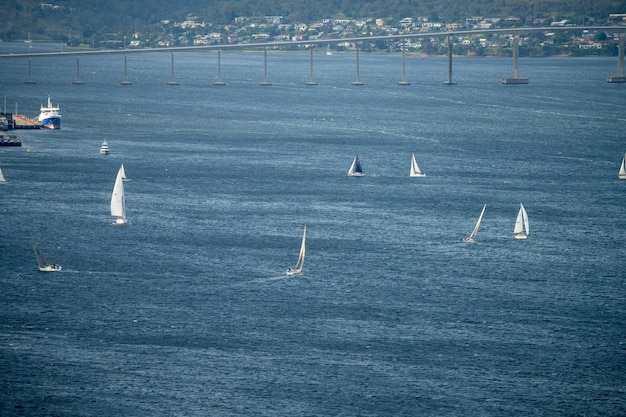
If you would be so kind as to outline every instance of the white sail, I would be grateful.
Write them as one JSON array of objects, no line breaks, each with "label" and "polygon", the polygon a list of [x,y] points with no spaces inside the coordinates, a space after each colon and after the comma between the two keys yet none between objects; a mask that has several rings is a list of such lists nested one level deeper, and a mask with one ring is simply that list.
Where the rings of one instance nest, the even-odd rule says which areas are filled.
[{"label": "white sail", "polygon": [[622,160],[619,173],[619,179],[626,179],[626,154],[625,154]]},{"label": "white sail", "polygon": [[3,184],[7,182],[2,172],[1,167],[0,169],[0,184]]},{"label": "white sail", "polygon": [[362,176],[366,175],[363,172],[358,155],[356,155],[348,172],[348,176]]},{"label": "white sail", "polygon": [[127,180],[127,177],[125,171],[123,163],[120,168],[121,175],[123,180]]},{"label": "white sail", "polygon": [[286,272],[288,276],[301,272],[303,268],[306,250],[306,224],[304,228],[301,246],[298,259],[294,268],[288,268]]},{"label": "white sail", "polygon": [[416,161],[414,154],[412,154],[411,166],[410,171],[410,177],[423,177],[427,175],[421,171]]},{"label": "white sail", "polygon": [[480,226],[486,207],[486,203],[483,207],[483,208],[476,224],[472,232],[469,236],[464,237],[464,241],[467,242],[474,242]]},{"label": "white sail", "polygon": [[527,213],[522,203],[520,203],[520,208],[516,220],[514,230],[514,235],[515,239],[527,239],[529,232],[529,222]]},{"label": "white sail", "polygon": [[122,176],[122,172],[121,167],[117,175],[111,199],[110,207],[112,216],[116,217],[116,222],[113,224],[126,224],[126,211],[124,191],[123,181]]},{"label": "white sail", "polygon": [[33,244],[38,266],[39,271],[44,272],[52,272],[59,271],[63,268],[60,265],[52,263],[48,258],[43,251],[39,246],[33,236]]}]

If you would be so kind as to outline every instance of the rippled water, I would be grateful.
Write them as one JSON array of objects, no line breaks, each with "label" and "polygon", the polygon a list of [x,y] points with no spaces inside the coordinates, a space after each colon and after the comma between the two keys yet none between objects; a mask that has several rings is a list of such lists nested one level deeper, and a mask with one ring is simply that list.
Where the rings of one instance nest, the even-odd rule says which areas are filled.
[{"label": "rippled water", "polygon": [[[314,78],[320,85],[308,88],[309,54],[268,53],[269,87],[263,87],[263,53],[222,52],[221,73],[226,87],[212,86],[217,74],[215,53],[175,53],[177,86],[166,86],[171,74],[169,53],[128,54],[128,75],[134,85],[123,87],[123,56],[81,56],[81,86],[71,85],[76,69],[74,56],[32,59],[33,85],[23,85],[28,63],[22,57],[1,60],[0,73],[8,110],[35,117],[48,95],[62,106],[62,130],[18,131],[23,148],[0,148],[0,166],[9,183],[0,187],[0,326],[0,415],[199,415],[324,415],[331,416],[430,415],[496,416],[561,415],[620,415],[625,413],[625,185],[616,176],[626,143],[624,139],[626,86],[606,83],[606,76],[617,72],[615,59],[521,59],[520,75],[531,78],[528,86],[501,85],[501,78],[511,74],[509,59],[455,59],[453,71],[457,86],[443,86],[448,65],[444,58],[407,57],[406,71],[410,86],[400,86],[401,56],[360,54],[360,87],[355,87],[355,56],[348,54],[314,55]],[[130,225],[112,228],[108,208],[117,169],[123,162],[130,178],[125,187]],[[30,237],[35,235],[49,256],[64,267],[60,274],[37,273]],[[513,241],[512,230],[520,201],[527,207],[532,228],[528,242]],[[304,223],[308,230],[307,260],[302,275],[288,278],[283,271],[296,262]],[[476,244],[462,244],[486,202],[487,208]],[[346,174],[355,153],[360,155],[367,177],[350,179]],[[408,177],[411,152],[428,177]],[[97,151],[106,137],[112,154],[102,157]]]}]

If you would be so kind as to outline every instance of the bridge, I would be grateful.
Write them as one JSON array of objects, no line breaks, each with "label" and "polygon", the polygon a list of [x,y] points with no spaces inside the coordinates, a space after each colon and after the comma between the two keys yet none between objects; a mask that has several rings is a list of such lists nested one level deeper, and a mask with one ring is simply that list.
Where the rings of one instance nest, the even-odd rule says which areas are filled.
[{"label": "bridge", "polygon": [[[0,58],[10,58],[27,57],[29,61],[27,85],[36,83],[31,78],[31,59],[37,57],[60,56],[76,56],[77,77],[72,83],[77,84],[84,83],[80,79],[80,55],[107,54],[124,54],[124,79],[119,83],[126,86],[131,84],[127,77],[126,56],[130,54],[153,52],[171,52],[172,79],[168,81],[167,85],[177,85],[174,76],[174,52],[182,52],[206,50],[214,50],[218,52],[218,78],[214,85],[225,85],[221,80],[220,67],[220,51],[225,50],[237,50],[264,49],[264,61],[265,75],[261,85],[272,85],[267,79],[267,48],[299,46],[324,45],[338,43],[352,43],[356,45],[356,78],[352,85],[362,85],[359,76],[359,43],[370,41],[405,41],[409,39],[424,38],[447,38],[448,52],[448,77],[444,85],[455,85],[452,76],[452,37],[483,34],[507,34],[513,36],[513,53],[512,76],[502,79],[503,84],[527,84],[530,80],[519,76],[519,42],[520,36],[533,33],[565,31],[577,32],[582,31],[593,31],[619,33],[618,52],[618,65],[617,74],[608,77],[606,82],[615,83],[626,83],[626,77],[624,73],[624,42],[626,27],[620,26],[553,26],[532,28],[528,27],[499,29],[480,29],[410,33],[399,35],[391,35],[291,41],[248,43],[209,45],[200,45],[176,47],[109,50],[89,50],[79,51],[69,50],[54,52],[39,52],[19,54],[0,54]],[[318,85],[313,79],[313,52],[311,49],[310,66],[310,78],[306,85]],[[402,79],[397,83],[401,85],[410,85],[404,76],[405,52],[403,47],[402,64]]]}]

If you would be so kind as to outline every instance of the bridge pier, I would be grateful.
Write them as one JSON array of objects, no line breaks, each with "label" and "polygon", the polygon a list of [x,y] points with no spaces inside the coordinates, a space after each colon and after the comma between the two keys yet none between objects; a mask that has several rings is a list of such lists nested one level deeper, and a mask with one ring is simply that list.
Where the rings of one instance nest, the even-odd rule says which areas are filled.
[{"label": "bridge pier", "polygon": [[406,44],[406,40],[403,40],[402,49],[402,73],[401,80],[396,84],[401,85],[410,85],[410,82],[407,81],[405,77],[405,60]]},{"label": "bridge pier", "polygon": [[259,84],[263,86],[270,86],[273,84],[267,80],[267,51],[265,47],[264,49],[264,77],[262,81]]},{"label": "bridge pier", "polygon": [[31,77],[31,59],[29,56],[28,61],[28,79],[24,81],[24,84],[36,84],[36,83]]},{"label": "bridge pier", "polygon": [[221,79],[221,50],[218,49],[218,77],[216,81],[213,84],[217,86],[224,86],[225,84]]},{"label": "bridge pier", "polygon": [[624,40],[625,34],[620,32],[619,36],[618,51],[618,74],[607,77],[607,82],[612,83],[626,83],[626,77],[624,74]]},{"label": "bridge pier", "polygon": [[513,48],[513,61],[512,78],[503,78],[502,83],[505,84],[529,84],[529,79],[527,78],[519,77],[518,72],[519,47],[519,35],[514,35]]},{"label": "bridge pier", "polygon": [[120,83],[120,85],[131,85],[132,83],[128,80],[127,73],[127,56],[125,52],[124,55],[124,79],[118,83]]},{"label": "bridge pier", "polygon": [[457,83],[452,80],[452,44],[451,35],[448,35],[448,79],[442,83],[445,85],[456,85]]},{"label": "bridge pier", "polygon": [[313,80],[313,46],[310,51],[310,74],[309,81],[305,83],[309,86],[315,86],[319,84]]},{"label": "bridge pier", "polygon": [[79,85],[85,84],[83,83],[85,82],[80,79],[80,68],[79,57],[77,54],[76,61],[76,67],[77,71],[76,75],[76,79],[72,81],[72,84]]},{"label": "bridge pier", "polygon": [[179,85],[179,83],[175,81],[174,74],[174,58],[173,51],[171,51],[171,80],[167,82],[167,85]]},{"label": "bridge pier", "polygon": [[355,81],[352,82],[352,85],[359,86],[364,85],[364,83],[360,81],[359,74],[359,50],[358,41],[356,44],[356,76]]}]

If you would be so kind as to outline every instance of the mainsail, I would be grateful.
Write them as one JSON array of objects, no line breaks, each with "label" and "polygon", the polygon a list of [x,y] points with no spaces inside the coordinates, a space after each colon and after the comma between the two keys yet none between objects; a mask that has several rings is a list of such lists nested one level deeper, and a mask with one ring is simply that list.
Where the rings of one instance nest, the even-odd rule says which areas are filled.
[{"label": "mainsail", "polygon": [[465,237],[464,240],[466,242],[474,242],[476,236],[480,227],[481,222],[486,208],[486,203],[483,207],[483,208],[476,224],[470,236]]},{"label": "mainsail", "polygon": [[516,220],[514,230],[514,236],[518,239],[524,239],[528,236],[529,232],[529,222],[527,213],[522,203],[520,203],[520,208]]},{"label": "mainsail", "polygon": [[410,171],[410,177],[423,177],[426,175],[420,169],[416,161],[414,154],[412,154],[411,166]]},{"label": "mainsail", "polygon": [[358,155],[356,155],[349,170],[348,175],[351,176],[364,176],[364,175],[360,162]]},{"label": "mainsail", "polygon": [[301,272],[303,268],[306,250],[306,225],[304,225],[303,237],[302,238],[301,246],[298,259],[294,268],[290,268],[287,270],[287,274],[290,275]]},{"label": "mainsail", "polygon": [[121,167],[117,175],[111,199],[110,207],[112,216],[116,217],[116,224],[122,224],[126,223],[126,211],[124,191],[123,179],[122,175],[124,174]]}]

